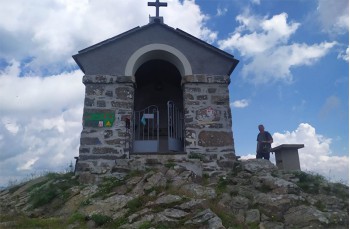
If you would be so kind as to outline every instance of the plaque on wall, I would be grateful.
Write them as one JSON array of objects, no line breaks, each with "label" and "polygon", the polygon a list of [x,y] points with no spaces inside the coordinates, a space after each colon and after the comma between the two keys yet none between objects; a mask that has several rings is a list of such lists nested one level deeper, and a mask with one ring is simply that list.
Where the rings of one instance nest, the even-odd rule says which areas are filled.
[{"label": "plaque on wall", "polygon": [[111,127],[113,124],[115,120],[115,114],[113,113],[85,113],[83,119],[83,125],[87,127]]}]

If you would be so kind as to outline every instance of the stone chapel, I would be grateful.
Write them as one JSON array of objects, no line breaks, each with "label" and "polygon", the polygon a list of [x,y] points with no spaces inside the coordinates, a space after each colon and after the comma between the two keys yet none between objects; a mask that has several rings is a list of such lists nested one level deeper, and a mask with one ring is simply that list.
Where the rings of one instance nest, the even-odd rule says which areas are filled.
[{"label": "stone chapel", "polygon": [[88,176],[91,182],[104,175],[121,173],[134,169],[140,169],[170,163],[185,167],[200,175],[204,171],[219,171],[231,166],[236,159],[234,145],[228,86],[230,82],[230,76],[239,61],[233,56],[179,29],[173,28],[165,24],[159,14],[159,7],[167,5],[157,0],[147,4],[156,7],[156,17],[150,17],[147,25],[135,28],[79,51],[73,58],[84,74],[85,95],[83,117],[83,129],[81,134],[79,154],[76,165],[76,174]]}]

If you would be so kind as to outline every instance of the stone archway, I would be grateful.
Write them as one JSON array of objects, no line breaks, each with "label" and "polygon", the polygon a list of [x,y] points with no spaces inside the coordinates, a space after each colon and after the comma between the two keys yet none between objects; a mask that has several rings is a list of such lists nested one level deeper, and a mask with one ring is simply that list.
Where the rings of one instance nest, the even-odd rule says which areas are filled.
[{"label": "stone archway", "polygon": [[[183,126],[183,94],[181,86],[182,77],[188,75],[192,75],[192,69],[190,63],[183,53],[171,46],[163,44],[151,44],[143,47],[134,52],[130,57],[125,68],[125,75],[135,77],[136,84],[134,102],[134,152],[148,151],[155,152],[183,151],[184,143],[183,137],[184,133]],[[140,134],[144,134],[144,131],[141,132],[142,123],[139,121],[144,117],[139,114],[144,114],[151,111],[140,111],[152,105],[152,110],[157,109],[158,114],[154,112],[145,117],[154,119],[148,120],[153,127],[147,131],[149,141],[146,145],[143,141],[139,146],[137,139]],[[154,139],[157,139],[158,145],[154,146]],[[152,135],[149,131],[156,132]],[[156,131],[153,126],[157,126]],[[145,136],[139,138],[145,139]]]},{"label": "stone archway", "polygon": [[192,68],[189,61],[183,53],[177,49],[171,46],[163,44],[151,44],[143,47],[134,52],[130,57],[127,62],[125,69],[125,76],[134,76],[139,67],[144,63],[150,60],[159,59],[167,61],[172,64],[177,68],[180,73],[182,77],[188,75],[192,75]]},{"label": "stone archway", "polygon": [[[175,65],[167,61],[159,59],[154,59],[146,62],[141,65],[135,73],[135,80],[136,84],[134,97],[135,119],[134,117],[135,131],[135,142],[137,142],[133,152],[148,152],[146,151],[157,152],[183,151],[183,94],[181,86],[181,74]],[[157,109],[157,111],[151,110],[143,111],[149,107],[153,109]],[[147,147],[152,143],[154,147]],[[141,120],[145,117],[150,120]],[[175,138],[177,139],[174,143]]]}]

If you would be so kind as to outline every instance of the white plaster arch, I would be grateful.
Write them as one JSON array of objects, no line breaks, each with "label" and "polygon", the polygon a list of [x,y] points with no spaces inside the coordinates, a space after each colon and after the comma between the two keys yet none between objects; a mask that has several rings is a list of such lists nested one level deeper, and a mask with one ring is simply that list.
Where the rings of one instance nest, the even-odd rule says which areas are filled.
[{"label": "white plaster arch", "polygon": [[125,72],[125,76],[135,76],[136,71],[142,64],[150,60],[159,59],[167,61],[175,65],[179,71],[182,77],[186,75],[192,75],[192,69],[190,64],[188,60],[184,54],[177,49],[171,46],[165,44],[153,43],[155,44],[150,44],[142,47],[133,53],[128,60],[126,65]]}]

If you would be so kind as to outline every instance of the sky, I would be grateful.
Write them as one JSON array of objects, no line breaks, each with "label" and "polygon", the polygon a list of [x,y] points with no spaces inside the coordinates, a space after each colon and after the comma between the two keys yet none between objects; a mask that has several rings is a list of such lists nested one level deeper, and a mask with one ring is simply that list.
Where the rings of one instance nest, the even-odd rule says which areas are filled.
[{"label": "sky", "polygon": [[[320,174],[335,182],[349,183],[349,6],[348,0],[197,0],[167,0],[168,7],[162,7],[159,12],[167,25],[183,30],[235,56],[240,62],[232,74],[229,87],[236,155],[243,159],[254,158],[259,124],[263,124],[274,138],[273,146],[292,143],[306,145],[299,152],[302,171]],[[0,186],[6,186],[49,171],[65,171],[78,155],[80,134],[82,129],[82,118],[84,95],[83,74],[71,57],[78,51],[138,26],[147,25],[149,15],[155,16],[155,7],[147,7],[147,0],[30,0],[0,0]],[[271,162],[275,160],[272,154]]]}]

